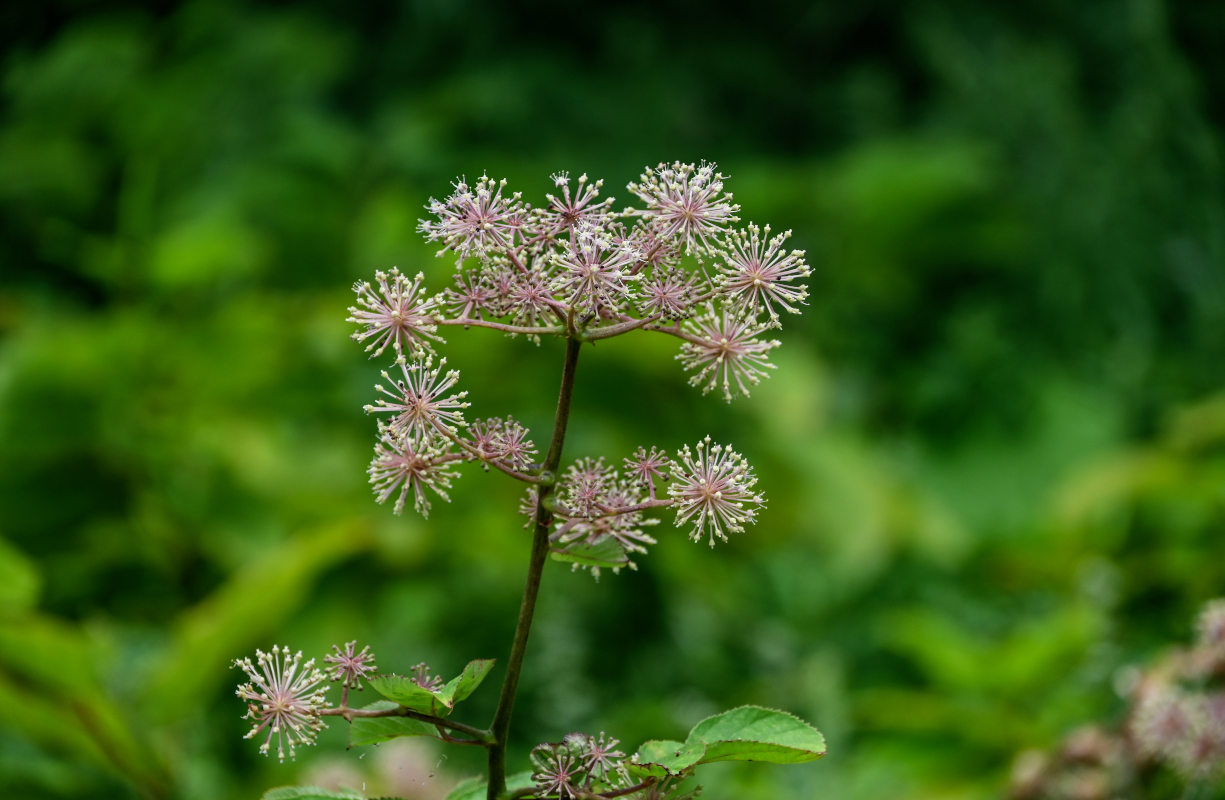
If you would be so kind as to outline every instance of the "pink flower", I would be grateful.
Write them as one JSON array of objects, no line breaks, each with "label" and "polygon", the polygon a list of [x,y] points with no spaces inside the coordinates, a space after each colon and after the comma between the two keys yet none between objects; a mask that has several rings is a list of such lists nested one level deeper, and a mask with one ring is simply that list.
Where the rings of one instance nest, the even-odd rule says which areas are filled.
[{"label": "pink flower", "polygon": [[349,308],[350,316],[346,321],[360,325],[364,328],[351,335],[358,342],[374,339],[365,349],[373,357],[381,355],[390,343],[399,357],[405,352],[416,354],[430,349],[430,340],[443,341],[436,333],[434,318],[434,299],[424,297],[421,287],[425,276],[419,272],[411,282],[392,267],[390,273],[376,272],[377,293],[368,281],[354,284],[358,305]]},{"label": "pink flower", "polygon": [[727,532],[743,532],[744,524],[755,522],[757,511],[765,506],[762,493],[752,491],[757,479],[744,458],[729,447],[712,443],[708,435],[691,450],[687,445],[679,452],[668,493],[677,506],[676,525],[691,523],[695,526],[689,537],[696,542],[707,534],[712,548],[716,538],[728,541]]},{"label": "pink flower", "polygon": [[287,747],[289,757],[294,758],[296,745],[312,745],[323,724],[319,712],[326,707],[326,689],[321,687],[325,680],[325,674],[315,667],[313,658],[303,664],[301,651],[291,657],[288,648],[273,646],[271,654],[256,650],[256,664],[248,658],[234,660],[233,666],[241,668],[250,680],[237,688],[236,695],[248,703],[248,712],[243,718],[253,720],[253,727],[244,738],[252,738],[267,730],[267,735],[260,749],[261,753],[268,754],[274,735],[278,744],[278,759],[285,760]]}]

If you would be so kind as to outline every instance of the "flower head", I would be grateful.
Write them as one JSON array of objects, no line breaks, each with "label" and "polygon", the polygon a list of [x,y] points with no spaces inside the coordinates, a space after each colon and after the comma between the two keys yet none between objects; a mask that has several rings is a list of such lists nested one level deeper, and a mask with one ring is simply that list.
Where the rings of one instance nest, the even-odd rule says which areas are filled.
[{"label": "flower head", "polygon": [[625,757],[623,752],[615,749],[619,742],[617,738],[607,737],[605,733],[601,732],[598,738],[582,734],[584,752],[582,758],[583,765],[594,779],[607,781],[612,777],[626,778],[626,773],[622,762]]},{"label": "flower head", "polygon": [[630,183],[627,188],[648,206],[643,213],[665,238],[676,238],[683,242],[686,253],[699,255],[716,251],[714,237],[725,230],[727,224],[737,220],[738,205],[731,202],[731,195],[723,192],[723,176],[715,171],[715,165],[703,162],[700,166],[676,162],[670,166],[661,163],[655,169],[647,168],[637,183]]},{"label": "flower head", "polygon": [[757,511],[764,507],[764,495],[752,490],[757,480],[744,458],[729,447],[712,443],[708,435],[691,450],[687,445],[679,452],[673,473],[674,482],[667,489],[677,506],[676,525],[693,523],[690,539],[696,542],[706,535],[712,548],[716,538],[728,541],[727,532],[743,532],[744,524],[755,522]]},{"label": "flower head", "polygon": [[597,180],[591,184],[586,173],[578,178],[576,191],[571,195],[569,174],[564,171],[551,175],[554,185],[562,191],[561,197],[551,194],[546,195],[549,205],[546,213],[550,219],[551,227],[557,230],[567,230],[584,221],[600,222],[607,218],[613,198],[596,201],[604,180]]},{"label": "flower head", "polygon": [[654,479],[667,479],[669,468],[672,462],[665,452],[655,447],[651,447],[649,451],[644,447],[640,446],[634,452],[631,457],[623,459],[632,479],[649,490],[652,497],[654,496]]},{"label": "flower head", "polygon": [[530,466],[537,453],[535,446],[531,440],[527,438],[528,430],[510,416],[504,419],[493,418],[475,421],[470,428],[471,443],[477,459],[486,463],[486,470],[489,462],[502,462],[513,469],[521,470]]},{"label": "flower head", "polygon": [[775,304],[793,314],[801,313],[795,304],[802,304],[807,296],[807,286],[792,283],[807,277],[812,273],[803,259],[805,252],[798,250],[786,251],[782,249],[791,232],[787,231],[769,239],[770,227],[765,225],[764,234],[755,224],[749,224],[746,230],[732,230],[728,237],[728,248],[722,254],[725,261],[719,281],[719,289],[729,300],[739,305],[747,315],[756,315],[763,310],[768,313],[773,323],[777,325],[778,316]]},{"label": "flower head", "polygon": [[333,682],[341,682],[345,688],[361,689],[361,680],[377,672],[374,654],[370,652],[369,646],[364,646],[360,652],[355,651],[356,641],[346,643],[343,650],[337,645],[332,645],[333,653],[323,657],[323,661],[331,666],[327,668],[327,675]]},{"label": "flower head", "polygon": [[758,337],[767,329],[724,308],[720,313],[708,306],[706,314],[685,324],[686,340],[678,357],[686,370],[697,370],[689,381],[691,385],[703,385],[703,394],[717,387],[722,389],[725,399],[730,402],[733,396],[733,385],[739,393],[748,396],[750,386],[756,384],[768,374],[766,370],[776,368],[768,360],[769,351],[780,344],[777,340],[765,340]]},{"label": "flower head", "polygon": [[430,349],[430,340],[443,341],[437,334],[433,314],[435,306],[433,299],[425,297],[421,289],[425,276],[419,272],[411,282],[394,267],[389,273],[376,272],[377,293],[369,282],[359,282],[354,285],[358,305],[349,308],[350,316],[347,321],[364,327],[351,335],[358,342],[374,339],[365,347],[372,357],[381,355],[389,344],[393,346],[395,353],[400,357],[404,352],[417,353]]},{"label": "flower head", "polygon": [[457,252],[461,259],[470,255],[484,257],[492,250],[510,245],[522,224],[525,211],[519,193],[504,196],[505,180],[495,181],[484,175],[471,187],[462,177],[454,185],[454,191],[444,202],[432,198],[426,208],[437,217],[437,221],[421,220],[418,228],[428,241],[442,242],[444,246],[439,255],[448,250]]},{"label": "flower head", "polygon": [[485,316],[500,316],[500,298],[485,273],[473,270],[455,272],[454,280],[455,286],[444,291],[441,299],[446,305],[446,310],[455,318],[481,319]]},{"label": "flower head", "polygon": [[421,662],[413,666],[410,679],[414,683],[427,691],[434,692],[441,691],[445,685],[442,679],[432,674],[431,670],[426,663]]},{"label": "flower head", "polygon": [[470,405],[462,400],[468,395],[466,391],[448,395],[448,391],[458,382],[459,372],[454,370],[443,373],[446,358],[441,359],[437,367],[432,367],[432,360],[428,358],[424,361],[399,365],[403,379],[395,380],[385,371],[381,374],[391,385],[391,389],[377,384],[376,389],[391,399],[378,398],[375,404],[364,407],[367,413],[391,412],[396,414],[389,426],[395,434],[409,435],[417,439],[437,438],[444,431],[454,433],[457,427],[465,427],[462,410]]},{"label": "flower head", "polygon": [[698,275],[676,266],[656,268],[650,275],[643,280],[640,292],[640,307],[645,314],[658,316],[665,319],[683,319],[691,314],[695,299],[698,295],[699,279]]},{"label": "flower head", "polygon": [[569,800],[575,797],[587,782],[588,775],[578,756],[567,742],[539,744],[534,748],[529,756],[533,767],[532,778],[539,796],[555,796],[561,800]]},{"label": "flower head", "polygon": [[244,738],[252,738],[266,730],[268,734],[260,747],[261,753],[268,754],[274,735],[277,740],[278,759],[294,758],[296,746],[313,744],[318,731],[324,727],[319,712],[326,707],[325,674],[314,666],[314,658],[303,663],[300,651],[291,656],[288,648],[273,646],[271,655],[257,649],[255,664],[248,658],[234,660],[233,666],[241,668],[250,680],[237,688],[236,695],[247,702],[247,712],[243,718],[253,720],[253,727]]},{"label": "flower head", "polygon": [[629,271],[638,261],[638,253],[631,243],[614,244],[604,232],[592,225],[583,225],[574,231],[566,248],[555,260],[558,271],[552,285],[553,290],[566,297],[566,302],[573,307],[595,312],[605,309],[618,309],[631,297],[630,283],[637,278]]},{"label": "flower head", "polygon": [[401,514],[411,492],[415,510],[427,518],[431,504],[425,492],[427,488],[447,502],[450,498],[446,491],[450,488],[452,479],[459,477],[459,473],[446,467],[460,456],[448,453],[434,441],[411,437],[380,422],[380,437],[375,446],[375,455],[368,469],[369,478],[379,503],[383,503],[398,492],[394,507],[395,514]]}]

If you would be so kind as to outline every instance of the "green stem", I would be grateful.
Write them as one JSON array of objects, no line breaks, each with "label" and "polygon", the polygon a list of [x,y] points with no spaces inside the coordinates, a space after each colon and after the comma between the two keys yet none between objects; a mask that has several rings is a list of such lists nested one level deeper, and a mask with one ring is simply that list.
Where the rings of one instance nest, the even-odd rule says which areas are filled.
[{"label": "green stem", "polygon": [[506,751],[510,722],[533,618],[543,570],[549,551],[549,530],[553,517],[546,505],[554,490],[556,473],[560,462],[570,411],[580,340],[572,335],[567,337],[564,363],[553,435],[541,475],[546,480],[538,485],[532,541],[525,587],[506,672],[492,726],[493,744],[489,747],[487,800],[496,800],[505,793],[506,769]]}]

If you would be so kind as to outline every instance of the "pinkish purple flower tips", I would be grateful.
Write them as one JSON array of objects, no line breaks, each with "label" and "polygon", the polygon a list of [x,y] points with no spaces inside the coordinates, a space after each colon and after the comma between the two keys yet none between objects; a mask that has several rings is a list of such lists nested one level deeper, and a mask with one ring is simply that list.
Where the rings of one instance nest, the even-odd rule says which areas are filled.
[{"label": "pinkish purple flower tips", "polygon": [[676,525],[693,524],[690,539],[696,542],[706,535],[712,548],[716,538],[727,541],[729,532],[743,532],[745,524],[755,522],[757,511],[764,507],[764,495],[752,490],[757,481],[744,458],[729,447],[712,443],[708,435],[691,450],[687,445],[679,452],[668,493],[677,505]]},{"label": "pinkish purple flower tips", "polygon": [[435,441],[414,438],[380,422],[380,437],[375,446],[375,455],[368,469],[369,478],[379,503],[384,503],[395,494],[394,513],[401,514],[410,494],[414,509],[427,519],[431,504],[426,494],[427,488],[448,503],[450,498],[446,490],[450,488],[452,479],[459,477],[459,472],[448,469],[449,465],[460,458],[459,454],[449,453]]},{"label": "pinkish purple flower tips", "polygon": [[686,253],[699,256],[716,251],[715,237],[726,230],[728,224],[737,220],[738,205],[731,202],[731,196],[723,192],[723,175],[716,172],[713,164],[702,163],[699,167],[675,161],[671,166],[661,163],[655,169],[647,168],[638,182],[629,184],[627,188],[644,202],[653,224],[663,237],[678,239],[682,242]]},{"label": "pinkish purple flower tips", "polygon": [[376,272],[377,293],[367,281],[354,285],[358,305],[350,308],[348,322],[361,325],[362,329],[351,335],[353,339],[360,342],[372,339],[366,348],[372,357],[381,355],[390,343],[398,357],[408,354],[413,355],[430,350],[430,341],[443,341],[436,333],[437,326],[434,322],[434,300],[424,297],[421,286],[425,276],[419,272],[411,282],[392,267],[390,273]]},{"label": "pinkish purple flower tips", "polygon": [[458,427],[466,427],[462,410],[470,405],[462,400],[468,395],[466,391],[448,394],[458,381],[459,372],[454,370],[443,372],[447,359],[441,359],[437,367],[433,367],[431,358],[421,362],[399,365],[403,380],[394,379],[385,370],[382,374],[392,388],[377,384],[376,389],[391,399],[378,398],[375,404],[366,406],[367,413],[380,413],[391,412],[395,414],[389,426],[393,433],[425,440],[435,438],[447,432],[454,433]]},{"label": "pinkish purple flower tips", "polygon": [[769,315],[774,326],[779,326],[775,304],[793,314],[801,313],[796,304],[802,304],[807,296],[807,287],[794,282],[810,276],[811,272],[803,260],[804,252],[799,250],[786,251],[781,248],[791,233],[790,230],[769,239],[770,225],[765,226],[764,235],[757,225],[750,223],[745,230],[732,230],[727,237],[728,249],[721,253],[725,261],[719,281],[719,291],[730,300],[754,315],[764,310]]},{"label": "pinkish purple flower tips", "polygon": [[678,358],[687,370],[697,370],[690,380],[691,385],[701,385],[704,393],[719,387],[728,403],[733,398],[733,389],[748,397],[750,388],[768,375],[767,370],[776,368],[768,359],[768,353],[780,342],[759,338],[768,328],[746,317],[734,313],[725,308],[717,312],[712,306],[708,306],[706,313],[685,325],[686,341]]},{"label": "pinkish purple flower tips", "polygon": [[367,679],[377,672],[374,654],[370,652],[369,646],[364,646],[360,651],[356,651],[356,640],[345,644],[343,650],[337,645],[332,645],[333,653],[324,657],[323,661],[330,665],[326,671],[329,678],[335,682],[340,682],[345,689],[361,689],[361,679]]},{"label": "pinkish purple flower tips", "polygon": [[267,734],[260,748],[261,753],[268,754],[274,737],[277,741],[277,752],[279,760],[295,756],[296,746],[313,744],[318,731],[324,727],[319,713],[326,705],[325,676],[310,659],[303,664],[301,651],[291,655],[287,647],[274,646],[270,654],[257,649],[255,664],[248,658],[235,660],[233,666],[241,668],[250,681],[237,687],[236,695],[247,702],[247,714],[242,718],[252,720],[252,728],[244,738],[253,738],[266,730]]}]

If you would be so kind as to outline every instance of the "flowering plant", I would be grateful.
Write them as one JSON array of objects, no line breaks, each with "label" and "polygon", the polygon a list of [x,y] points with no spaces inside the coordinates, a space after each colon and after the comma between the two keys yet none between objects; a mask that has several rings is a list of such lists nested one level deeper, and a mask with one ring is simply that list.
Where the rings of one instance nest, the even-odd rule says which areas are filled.
[{"label": "flowering plant", "polygon": [[[326,672],[283,647],[236,662],[250,680],[238,688],[263,751],[293,756],[296,746],[312,743],[324,716],[341,716],[350,723],[352,744],[370,744],[400,736],[432,736],[451,743],[487,749],[488,775],[457,787],[450,798],[679,798],[693,796],[683,783],[701,764],[732,759],[792,763],[814,760],[826,752],[822,735],[787,713],[748,705],[704,720],[682,741],[649,741],[628,757],[614,738],[575,733],[531,751],[532,770],[507,777],[508,730],[544,567],[549,558],[598,574],[628,567],[656,541],[646,530],[660,522],[649,513],[669,507],[694,541],[723,542],[755,521],[766,504],[751,467],[740,453],[707,437],[671,456],[656,447],[640,447],[617,465],[600,458],[581,458],[562,469],[562,457],[579,354],[584,344],[641,330],[679,339],[678,359],[704,393],[716,389],[729,401],[770,374],[769,352],[780,343],[764,336],[781,325],[780,311],[797,314],[806,297],[804,252],[785,248],[790,231],[771,236],[769,226],[736,227],[739,211],[714,165],[676,163],[650,168],[627,188],[642,204],[615,212],[599,181],[556,174],[545,204],[534,209],[501,181],[459,179],[446,200],[431,200],[419,231],[457,261],[453,285],[435,296],[425,292],[423,274],[410,278],[393,268],[355,286],[357,300],[348,317],[372,357],[395,354],[366,412],[380,416],[369,476],[378,502],[392,501],[397,515],[408,505],[427,517],[434,496],[446,501],[461,462],[475,462],[527,484],[521,508],[533,533],[526,585],[494,720],[487,729],[448,719],[456,704],[471,696],[494,666],[491,660],[475,660],[448,682],[418,664],[408,676],[380,674],[370,651],[351,642],[325,658]],[[560,337],[565,347],[554,427],[542,460],[525,426],[510,416],[468,420],[459,374],[436,352],[449,326],[488,328],[537,341]],[[384,699],[361,708],[349,706],[349,693],[364,681]],[[342,685],[339,705],[329,705],[322,687],[327,677]]]}]

